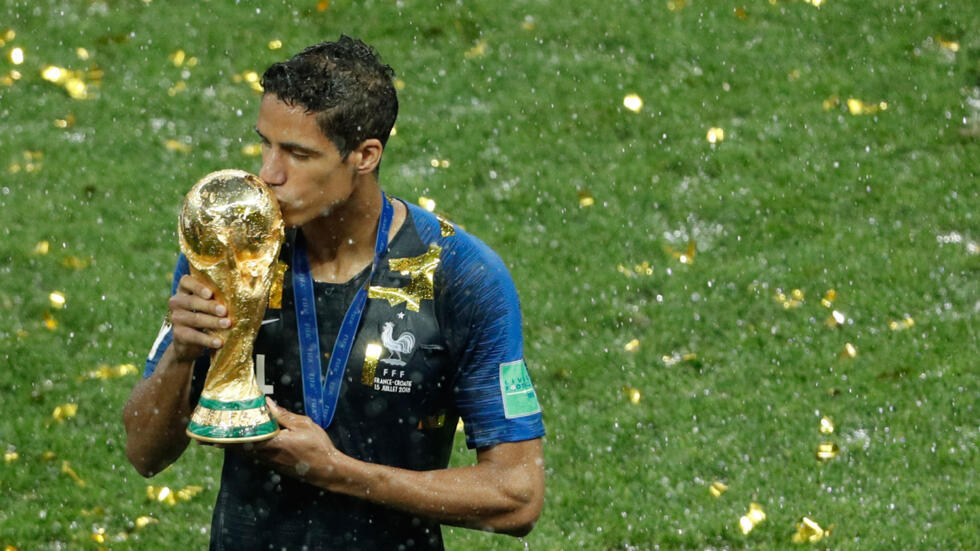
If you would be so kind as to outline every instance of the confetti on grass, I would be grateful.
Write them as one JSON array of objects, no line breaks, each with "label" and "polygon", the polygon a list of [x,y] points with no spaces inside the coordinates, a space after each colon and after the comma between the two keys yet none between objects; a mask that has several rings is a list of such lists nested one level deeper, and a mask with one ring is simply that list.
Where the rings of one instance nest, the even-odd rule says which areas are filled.
[{"label": "confetti on grass", "polygon": [[739,525],[743,534],[747,535],[758,525],[766,519],[766,515],[759,504],[753,502],[750,505],[749,512],[741,517],[739,520]]}]

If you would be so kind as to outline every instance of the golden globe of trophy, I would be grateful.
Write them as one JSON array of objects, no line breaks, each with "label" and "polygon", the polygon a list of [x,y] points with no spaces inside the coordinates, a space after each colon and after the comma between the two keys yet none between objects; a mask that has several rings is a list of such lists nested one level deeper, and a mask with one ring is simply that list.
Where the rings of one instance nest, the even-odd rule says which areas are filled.
[{"label": "golden globe of trophy", "polygon": [[210,332],[224,342],[223,346],[211,351],[210,366],[199,402],[191,417],[187,430],[189,436],[201,441],[223,443],[258,441],[271,438],[279,432],[278,425],[271,415],[255,379],[252,356],[253,344],[265,313],[276,264],[284,237],[284,224],[278,203],[267,186],[256,176],[240,170],[223,170],[209,174],[195,184],[186,196],[179,217],[178,229],[180,248],[189,261],[193,273],[207,281],[219,299],[227,306],[232,328]]}]

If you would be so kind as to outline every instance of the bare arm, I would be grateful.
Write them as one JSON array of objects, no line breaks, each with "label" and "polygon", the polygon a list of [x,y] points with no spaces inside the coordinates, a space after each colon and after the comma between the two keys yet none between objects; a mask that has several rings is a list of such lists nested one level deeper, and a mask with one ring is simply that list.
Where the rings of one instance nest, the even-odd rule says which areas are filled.
[{"label": "bare arm", "polygon": [[255,453],[282,472],[328,490],[365,499],[448,524],[521,536],[531,531],[542,510],[545,484],[541,439],[502,444],[478,450],[476,466],[428,471],[413,471],[359,461],[343,454],[336,449],[325,432],[308,417],[297,415],[271,404],[283,431],[275,438],[255,446]]},{"label": "bare arm", "polygon": [[173,341],[165,352],[151,377],[141,380],[134,388],[123,410],[123,419],[127,435],[126,455],[140,474],[147,477],[153,476],[171,464],[184,452],[190,440],[184,433],[193,409],[189,397],[194,362],[207,347],[217,348],[222,344],[206,333],[207,329],[227,327],[230,323],[226,315],[228,310],[215,299],[212,291],[201,281],[191,276],[184,276],[180,281],[177,292],[169,301],[170,316],[173,324]]}]

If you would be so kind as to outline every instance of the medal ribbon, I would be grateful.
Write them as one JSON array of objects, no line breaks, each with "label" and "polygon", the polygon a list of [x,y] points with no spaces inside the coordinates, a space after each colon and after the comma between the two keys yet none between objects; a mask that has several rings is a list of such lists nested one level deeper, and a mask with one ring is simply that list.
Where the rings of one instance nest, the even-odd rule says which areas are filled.
[{"label": "medal ribbon", "polygon": [[344,374],[366,303],[369,287],[382,257],[387,248],[389,232],[394,213],[393,206],[382,191],[382,209],[378,224],[375,252],[369,275],[363,286],[359,289],[347,311],[342,323],[329,360],[326,375],[322,373],[319,336],[317,324],[313,280],[302,231],[297,231],[293,252],[293,284],[300,351],[300,356],[304,385],[304,402],[306,413],[315,422],[325,429],[330,425],[335,413]]}]

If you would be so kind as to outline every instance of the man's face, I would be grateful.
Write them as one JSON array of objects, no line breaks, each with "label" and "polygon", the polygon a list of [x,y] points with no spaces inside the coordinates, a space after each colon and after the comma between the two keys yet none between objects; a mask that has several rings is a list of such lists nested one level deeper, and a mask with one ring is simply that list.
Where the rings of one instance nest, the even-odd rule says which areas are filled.
[{"label": "man's face", "polygon": [[322,215],[326,215],[336,206],[349,198],[353,189],[355,169],[342,159],[335,146],[321,131],[313,113],[307,113],[302,106],[289,106],[273,94],[266,94],[262,100],[255,129],[262,139],[262,168],[258,176],[270,186],[280,205],[285,223],[289,227],[300,226]]}]

